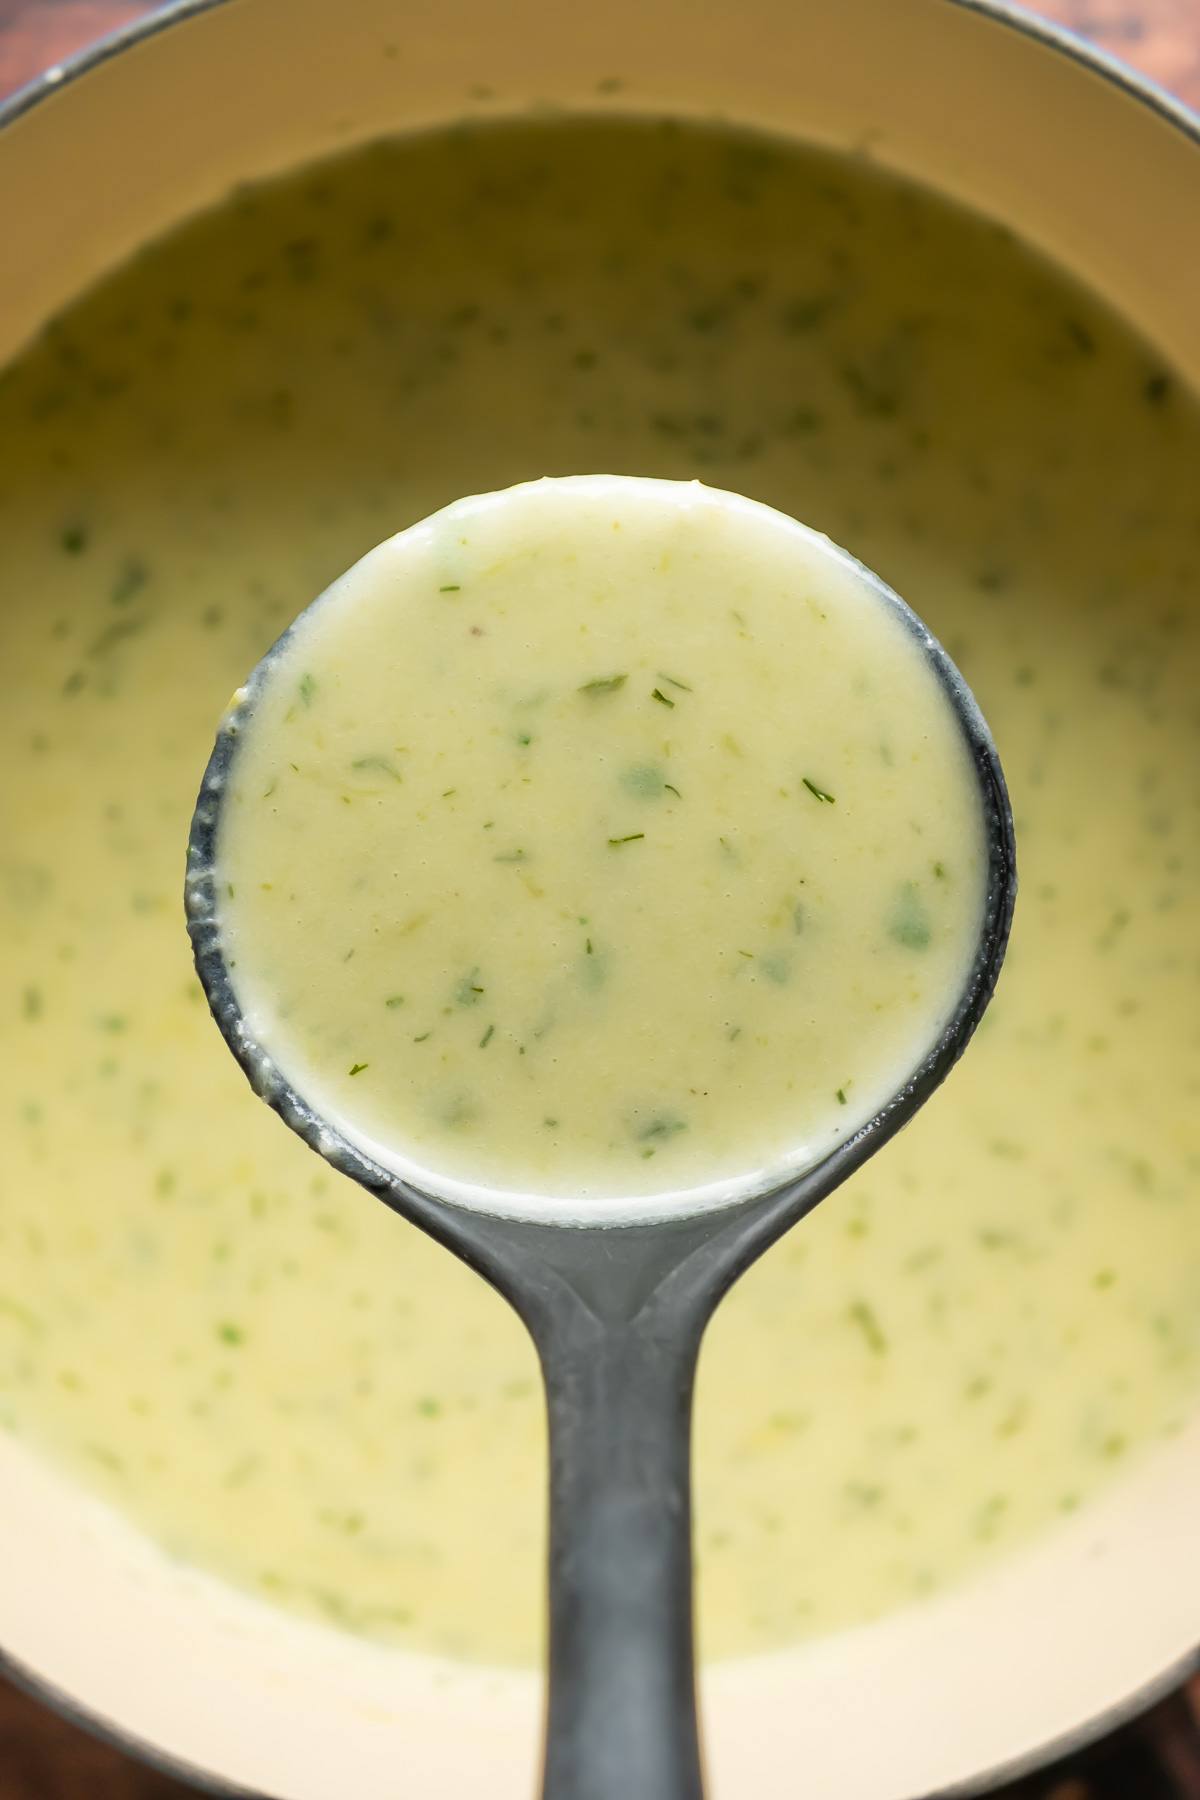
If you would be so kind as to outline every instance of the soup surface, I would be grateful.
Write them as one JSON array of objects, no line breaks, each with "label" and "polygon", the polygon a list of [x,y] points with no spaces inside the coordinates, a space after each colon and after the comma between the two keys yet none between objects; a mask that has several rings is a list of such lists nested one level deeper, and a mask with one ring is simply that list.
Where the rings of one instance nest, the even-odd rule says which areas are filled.
[{"label": "soup surface", "polygon": [[213,1028],[190,968],[179,897],[187,826],[216,718],[235,685],[294,615],[373,544],[463,494],[592,469],[704,480],[749,494],[830,533],[904,595],[952,651],[991,721],[1013,793],[1024,887],[1005,973],[970,1055],[911,1128],[746,1275],[719,1312],[702,1355],[698,1397],[697,1532],[701,1639],[709,1657],[765,1649],[873,1616],[951,1583],[1080,1504],[1193,1409],[1200,1371],[1200,1071],[1195,920],[1200,903],[1199,414],[1151,352],[1099,306],[1002,232],[852,161],[716,131],[614,122],[497,126],[383,146],[238,197],[149,250],[56,321],[0,385],[0,731],[7,770],[0,855],[4,1153],[0,1184],[0,1408],[5,1422],[179,1553],[287,1605],[355,1630],[458,1655],[529,1663],[538,1653],[543,1533],[542,1412],[533,1355],[516,1321],[476,1277],[318,1162],[253,1098]]},{"label": "soup surface", "polygon": [[373,550],[294,624],[222,727],[233,756],[222,784],[212,887],[224,966],[253,1039],[319,1114],[386,1169],[485,1210],[613,1216],[637,1201],[692,1209],[783,1180],[850,1137],[904,1087],[948,1026],[976,961],[988,872],[979,783],[961,722],[921,637],[865,571],[819,535],[763,505],[693,483],[588,476],[531,483],[461,501]]}]

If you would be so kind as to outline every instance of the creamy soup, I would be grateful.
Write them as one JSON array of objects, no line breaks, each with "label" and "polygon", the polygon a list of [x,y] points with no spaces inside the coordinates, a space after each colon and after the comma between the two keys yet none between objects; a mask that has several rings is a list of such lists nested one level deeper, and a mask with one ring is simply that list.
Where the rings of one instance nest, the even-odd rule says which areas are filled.
[{"label": "creamy soup", "polygon": [[698,484],[610,476],[549,479],[462,501],[375,549],[301,617],[256,676],[224,727],[234,757],[222,782],[213,887],[223,960],[250,1035],[319,1114],[384,1167],[468,1204],[545,1216],[547,1200],[595,1220],[597,1204],[640,1196],[691,1209],[774,1183],[824,1157],[899,1093],[945,1031],[977,962],[988,869],[980,784],[962,723],[918,628],[852,558],[775,510]]},{"label": "creamy soup", "polygon": [[718,131],[612,123],[497,126],[386,146],[243,195],[144,253],[50,327],[0,385],[0,729],[7,780],[0,840],[4,1147],[0,1195],[0,1410],[6,1424],[183,1556],[301,1612],[389,1640],[477,1658],[535,1662],[542,1606],[544,1432],[534,1357],[518,1323],[476,1277],[317,1160],[253,1097],[214,1030],[190,967],[180,901],[184,840],[214,725],[231,691],[291,618],[371,546],[463,494],[595,468],[706,481],[750,494],[830,534],[904,595],[952,652],[991,721],[1014,797],[1023,898],[999,991],[967,1058],[910,1128],[738,1283],[711,1328],[700,1363],[696,1464],[700,1631],[708,1657],[768,1648],[874,1616],[956,1581],[1074,1510],[1192,1411],[1200,1381],[1200,1035],[1195,921],[1200,904],[1200,414],[1154,355],[1105,310],[1003,233],[869,167]]}]

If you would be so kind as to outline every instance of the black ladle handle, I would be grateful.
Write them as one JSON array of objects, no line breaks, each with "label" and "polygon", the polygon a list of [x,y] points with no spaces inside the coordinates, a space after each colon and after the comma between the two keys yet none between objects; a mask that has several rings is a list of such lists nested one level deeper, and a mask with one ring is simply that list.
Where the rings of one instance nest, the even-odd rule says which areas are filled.
[{"label": "black ladle handle", "polygon": [[543,1800],[702,1800],[694,1676],[690,1510],[690,1425],[697,1346],[673,1333],[658,1334],[645,1314],[629,1323],[601,1320],[581,1305],[565,1318],[559,1313],[543,1353],[550,1446],[549,1681]]}]

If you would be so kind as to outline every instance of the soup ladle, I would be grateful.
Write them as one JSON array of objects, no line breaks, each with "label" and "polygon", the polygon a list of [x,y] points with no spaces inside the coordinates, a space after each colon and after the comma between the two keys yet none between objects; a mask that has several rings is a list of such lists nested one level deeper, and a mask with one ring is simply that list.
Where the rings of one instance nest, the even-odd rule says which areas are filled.
[{"label": "soup ladle", "polygon": [[198,973],[217,1024],[255,1091],[314,1151],[473,1268],[511,1304],[533,1338],[544,1378],[549,1428],[549,1678],[543,1780],[543,1800],[701,1800],[703,1785],[695,1693],[690,1498],[690,1432],[694,1378],[702,1333],[723,1295],[752,1263],[910,1121],[962,1054],[992,995],[1007,943],[1017,885],[1012,818],[996,749],[979,708],[947,654],[910,610],[877,579],[861,571],[917,641],[949,705],[976,779],[986,855],[986,888],[975,951],[948,1022],[917,1068],[868,1121],[815,1163],[764,1192],[750,1193],[703,1212],[603,1224],[496,1215],[423,1189],[374,1162],[287,1081],[246,1020],[231,978],[218,908],[218,837],[239,743],[288,643],[287,633],[259,664],[222,724],[201,787],[189,839],[185,905]]}]

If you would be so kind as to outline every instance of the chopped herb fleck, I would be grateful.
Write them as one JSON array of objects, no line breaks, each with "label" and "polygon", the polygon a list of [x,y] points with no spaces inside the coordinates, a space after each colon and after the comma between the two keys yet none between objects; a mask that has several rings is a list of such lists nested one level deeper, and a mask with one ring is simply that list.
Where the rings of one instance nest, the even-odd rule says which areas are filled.
[{"label": "chopped herb fleck", "polygon": [[413,1043],[421,1043],[427,1040],[431,1034],[429,1031],[413,1038]]},{"label": "chopped herb fleck", "polygon": [[843,1088],[839,1088],[836,1092],[836,1096],[839,1104],[843,1106],[848,1104],[846,1095]]},{"label": "chopped herb fleck", "polygon": [[893,940],[904,948],[915,951],[923,951],[928,948],[932,937],[932,927],[923,901],[915,884],[906,882],[900,889],[893,903],[888,920],[888,931]]},{"label": "chopped herb fleck", "polygon": [[606,677],[594,679],[578,688],[579,692],[594,697],[616,693],[624,686],[628,678],[625,673]]},{"label": "chopped herb fleck", "polygon": [[462,590],[459,584],[442,585],[439,589],[439,593],[456,593]]},{"label": "chopped herb fleck", "polygon": [[672,792],[676,797],[681,799],[682,797],[678,789],[669,783],[663,783],[664,790]]},{"label": "chopped herb fleck", "polygon": [[887,1340],[871,1307],[865,1301],[855,1301],[848,1309],[848,1317],[861,1331],[871,1354],[882,1355],[887,1351]]},{"label": "chopped herb fleck", "polygon": [[688,685],[683,683],[675,678],[668,676],[662,671],[657,671],[659,678],[665,681],[670,685],[682,691],[691,693],[693,690]]},{"label": "chopped herb fleck", "polygon": [[404,1004],[405,1000],[405,996],[401,995],[395,995],[386,999],[384,1003],[387,1008],[391,1009],[395,1009]]},{"label": "chopped herb fleck", "polygon": [[659,702],[670,708],[674,708],[675,702],[665,695],[656,686],[652,691],[652,697]]},{"label": "chopped herb fleck", "polygon": [[479,1046],[481,1049],[486,1047],[494,1034],[495,1027],[492,1023],[487,1029],[480,1041]]},{"label": "chopped herb fleck", "polygon": [[660,798],[665,784],[659,767],[653,763],[635,764],[623,772],[619,779],[621,788],[627,793],[639,800],[652,800]]},{"label": "chopped herb fleck", "polygon": [[621,837],[608,839],[608,843],[610,847],[618,847],[626,843],[642,839],[646,836],[644,832],[638,832]]},{"label": "chopped herb fleck", "polygon": [[356,1063],[349,1069],[349,1075],[353,1077],[364,1071],[369,1065],[366,1063]]},{"label": "chopped herb fleck", "polygon": [[125,605],[145,584],[149,578],[147,567],[135,559],[130,559],[124,566],[115,583],[111,595],[111,603],[118,606]]},{"label": "chopped herb fleck", "polygon": [[356,770],[381,772],[400,784],[402,777],[389,763],[386,758],[380,755],[372,755],[352,761],[352,768]]},{"label": "chopped herb fleck", "polygon": [[637,1140],[643,1142],[650,1140],[664,1141],[687,1129],[685,1121],[669,1115],[665,1115],[654,1119],[648,1124],[636,1132]]},{"label": "chopped herb fleck", "polygon": [[316,687],[315,679],[311,673],[305,673],[300,681],[298,690],[301,699],[306,708],[311,706]]},{"label": "chopped herb fleck", "polygon": [[807,777],[802,777],[803,784],[820,803],[836,804],[833,796],[819,787]]}]

